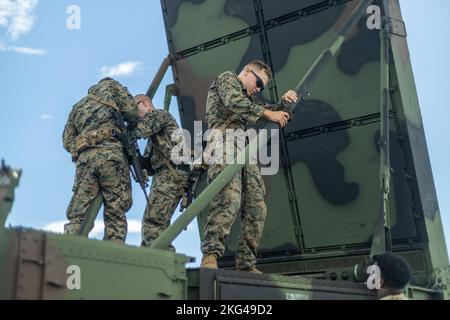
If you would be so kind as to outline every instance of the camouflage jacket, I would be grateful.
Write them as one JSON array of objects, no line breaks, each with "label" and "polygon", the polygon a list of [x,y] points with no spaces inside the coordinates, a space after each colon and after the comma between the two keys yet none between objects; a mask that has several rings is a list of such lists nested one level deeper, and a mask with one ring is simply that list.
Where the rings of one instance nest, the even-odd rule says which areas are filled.
[{"label": "camouflage jacket", "polygon": [[[78,136],[97,130],[107,128],[120,132],[117,121],[114,115],[114,109],[95,100],[96,99],[115,105],[121,111],[124,118],[131,126],[135,125],[139,118],[138,108],[127,88],[122,86],[120,83],[110,78],[106,78],[90,88],[87,96],[83,98],[73,106],[63,132],[63,144],[65,149],[72,154],[73,158],[83,157],[83,154],[91,153],[93,152],[82,152],[79,156],[77,153],[76,140]],[[103,139],[89,150],[95,149],[103,151],[107,150],[111,156],[118,155],[123,159],[123,150],[121,142],[116,139]]]},{"label": "camouflage jacket", "polygon": [[232,129],[241,129],[246,130],[248,123],[255,123],[262,117],[265,110],[280,111],[286,110],[286,104],[282,102],[278,104],[271,105],[259,100],[253,96],[249,97],[246,95],[246,91],[242,83],[234,72],[228,71],[219,75],[214,81],[210,87],[208,93],[206,107],[206,121],[209,129],[220,128],[233,114],[237,114],[237,119],[228,125],[227,128]]},{"label": "camouflage jacket", "polygon": [[136,127],[132,132],[133,135],[138,138],[144,138],[149,139],[144,153],[144,157],[151,157],[151,162],[153,170],[157,170],[165,165],[164,158],[170,161],[172,156],[172,150],[177,144],[178,140],[172,141],[172,135],[178,133],[179,127],[172,115],[168,112],[163,110],[153,110],[153,111],[146,113],[144,117],[137,123]]}]

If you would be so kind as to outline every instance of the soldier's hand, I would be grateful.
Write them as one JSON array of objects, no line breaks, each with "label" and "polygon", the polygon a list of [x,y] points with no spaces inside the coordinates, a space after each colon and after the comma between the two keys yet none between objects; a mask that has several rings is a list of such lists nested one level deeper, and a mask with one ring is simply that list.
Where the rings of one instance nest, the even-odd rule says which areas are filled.
[{"label": "soldier's hand", "polygon": [[73,162],[75,163],[78,159],[78,154],[75,150],[75,152],[71,152],[71,158],[72,162]]},{"label": "soldier's hand", "polygon": [[145,116],[145,114],[151,111],[150,108],[143,103],[138,103],[138,109],[139,115],[141,118]]},{"label": "soldier's hand", "polygon": [[284,127],[287,123],[289,119],[290,115],[286,112],[282,111],[275,111],[265,110],[264,113],[264,117],[269,121],[277,123],[281,126],[279,127]]},{"label": "soldier's hand", "polygon": [[298,98],[298,96],[296,92],[292,90],[288,90],[282,97],[282,100],[289,103],[293,103],[297,102]]}]

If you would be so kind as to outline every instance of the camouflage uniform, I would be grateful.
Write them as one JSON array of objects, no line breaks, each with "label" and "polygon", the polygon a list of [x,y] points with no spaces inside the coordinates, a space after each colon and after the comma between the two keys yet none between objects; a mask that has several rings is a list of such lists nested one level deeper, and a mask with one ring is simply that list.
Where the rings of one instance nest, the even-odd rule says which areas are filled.
[{"label": "camouflage uniform", "polygon": [[[214,199],[210,205],[208,216],[203,235],[202,248],[203,255],[215,254],[219,257],[223,255],[225,248],[225,241],[236,218],[237,214],[241,209],[241,230],[236,259],[236,268],[243,270],[251,269],[256,263],[256,256],[267,212],[264,199],[265,191],[265,186],[256,164],[247,164]],[[248,123],[255,123],[262,117],[265,110],[284,110],[286,104],[268,105],[253,97],[247,97],[245,88],[234,72],[224,72],[211,85],[208,92],[206,111],[206,121],[210,129],[217,128],[224,131],[222,127],[233,114],[237,118],[227,125],[227,129],[239,129],[246,130]],[[227,164],[212,164],[208,171],[209,183],[222,172]],[[237,144],[229,145],[225,144],[225,153],[233,152]]]},{"label": "camouflage uniform", "polygon": [[112,130],[120,132],[114,113],[114,108],[103,103],[115,105],[122,113],[125,119],[129,124],[133,125],[138,121],[139,115],[137,106],[128,90],[115,80],[106,78],[90,88],[87,96],[74,105],[63,133],[64,148],[71,153],[73,159],[76,163],[76,173],[73,189],[74,193],[67,210],[67,217],[70,221],[65,226],[65,233],[72,234],[77,234],[89,208],[95,198],[100,193],[104,200],[104,220],[105,226],[104,239],[119,242],[124,242],[127,234],[127,223],[125,214],[130,208],[132,204],[131,186],[128,163],[121,142],[115,138]]},{"label": "camouflage uniform", "polygon": [[146,207],[143,217],[142,226],[142,241],[141,245],[148,247],[170,224],[170,220],[178,204],[187,185],[189,168],[188,164],[179,164],[178,166],[173,163],[170,164],[174,171],[169,168],[166,161],[170,161],[172,150],[175,144],[171,139],[172,134],[179,128],[175,120],[170,113],[162,110],[154,110],[146,114],[138,124],[133,133],[136,137],[144,138],[148,138],[148,143],[144,157],[150,156],[152,169],[156,172],[152,180],[152,187],[149,196],[149,203],[150,207]]}]

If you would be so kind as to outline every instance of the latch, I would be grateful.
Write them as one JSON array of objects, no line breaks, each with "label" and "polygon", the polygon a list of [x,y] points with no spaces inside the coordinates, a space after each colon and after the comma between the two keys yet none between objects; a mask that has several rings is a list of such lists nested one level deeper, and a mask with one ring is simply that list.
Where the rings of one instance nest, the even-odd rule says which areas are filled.
[{"label": "latch", "polygon": [[402,20],[391,17],[389,17],[390,27],[390,33],[394,35],[400,36],[406,38],[407,36],[406,28],[405,26],[405,22]]}]

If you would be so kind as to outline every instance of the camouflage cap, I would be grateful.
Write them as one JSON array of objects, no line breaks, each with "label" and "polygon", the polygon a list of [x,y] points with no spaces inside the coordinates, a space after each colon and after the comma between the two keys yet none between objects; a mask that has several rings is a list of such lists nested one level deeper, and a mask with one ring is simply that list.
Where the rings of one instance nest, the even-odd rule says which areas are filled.
[{"label": "camouflage cap", "polygon": [[106,77],[102,79],[98,82],[100,83],[104,81],[111,80],[115,80],[110,77]]}]

